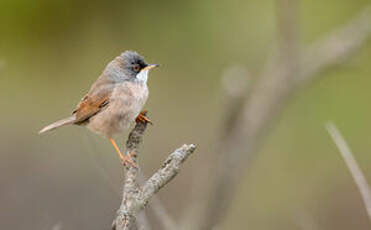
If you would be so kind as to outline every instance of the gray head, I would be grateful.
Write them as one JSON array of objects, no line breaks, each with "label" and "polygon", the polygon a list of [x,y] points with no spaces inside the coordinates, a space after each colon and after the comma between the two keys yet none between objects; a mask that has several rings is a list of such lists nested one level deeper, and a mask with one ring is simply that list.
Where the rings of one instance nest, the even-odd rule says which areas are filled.
[{"label": "gray head", "polygon": [[158,66],[157,64],[147,64],[144,60],[144,58],[134,51],[126,51],[117,57],[107,65],[103,73],[104,76],[107,76],[111,79],[116,82],[129,81],[135,81],[142,82],[146,83],[148,76],[148,71]]},{"label": "gray head", "polygon": [[143,81],[146,82],[147,80],[148,75],[148,71],[158,66],[159,65],[153,64],[147,64],[142,56],[140,56],[137,52],[133,51],[126,51],[120,55],[123,61],[121,68],[123,68],[123,70],[125,74],[128,78],[127,80]]}]

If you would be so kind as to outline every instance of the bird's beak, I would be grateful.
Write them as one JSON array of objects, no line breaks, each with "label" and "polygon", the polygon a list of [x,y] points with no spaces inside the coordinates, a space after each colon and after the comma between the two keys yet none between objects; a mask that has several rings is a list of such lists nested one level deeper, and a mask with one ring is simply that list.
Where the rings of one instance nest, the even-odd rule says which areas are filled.
[{"label": "bird's beak", "polygon": [[148,64],[146,67],[141,70],[141,71],[150,70],[155,68],[159,66],[158,64]]}]

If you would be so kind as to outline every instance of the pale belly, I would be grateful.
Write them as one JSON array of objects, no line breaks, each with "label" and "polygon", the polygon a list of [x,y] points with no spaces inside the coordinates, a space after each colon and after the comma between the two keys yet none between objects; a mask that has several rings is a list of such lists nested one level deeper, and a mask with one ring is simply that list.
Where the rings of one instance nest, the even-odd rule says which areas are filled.
[{"label": "pale belly", "polygon": [[144,84],[133,82],[125,82],[115,88],[112,94],[108,105],[100,112],[91,118],[90,119],[87,128],[95,132],[103,135],[107,137],[111,137],[116,134],[120,133],[126,129],[128,129],[130,125],[135,119],[141,111],[147,100],[148,96],[148,89],[146,84]]}]

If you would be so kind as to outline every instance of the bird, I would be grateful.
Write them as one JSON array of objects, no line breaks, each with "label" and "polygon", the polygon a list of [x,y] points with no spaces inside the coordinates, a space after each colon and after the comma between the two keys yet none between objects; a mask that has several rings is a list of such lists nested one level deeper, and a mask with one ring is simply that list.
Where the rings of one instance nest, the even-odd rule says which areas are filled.
[{"label": "bird", "polygon": [[41,134],[66,125],[77,125],[87,127],[89,130],[108,138],[124,165],[128,163],[135,167],[137,167],[131,157],[131,152],[128,157],[121,152],[113,138],[116,134],[120,133],[129,128],[132,121],[152,122],[145,116],[146,112],[142,110],[148,98],[149,93],[147,83],[149,71],[159,66],[158,64],[147,64],[142,56],[136,52],[127,50],[116,57],[107,65],[102,73],[92,85],[88,92],[77,105],[71,116],[57,121],[45,127],[38,132]]}]

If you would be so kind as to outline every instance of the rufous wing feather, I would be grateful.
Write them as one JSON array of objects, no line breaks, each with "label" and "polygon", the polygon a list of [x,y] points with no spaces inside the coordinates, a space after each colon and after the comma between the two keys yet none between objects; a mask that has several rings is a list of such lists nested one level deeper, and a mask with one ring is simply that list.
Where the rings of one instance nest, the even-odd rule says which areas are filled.
[{"label": "rufous wing feather", "polygon": [[81,101],[73,112],[76,115],[75,124],[79,124],[83,123],[103,109],[104,107],[108,105],[111,94],[111,91],[107,90],[103,91],[99,92],[101,93],[90,95],[86,95]]}]

